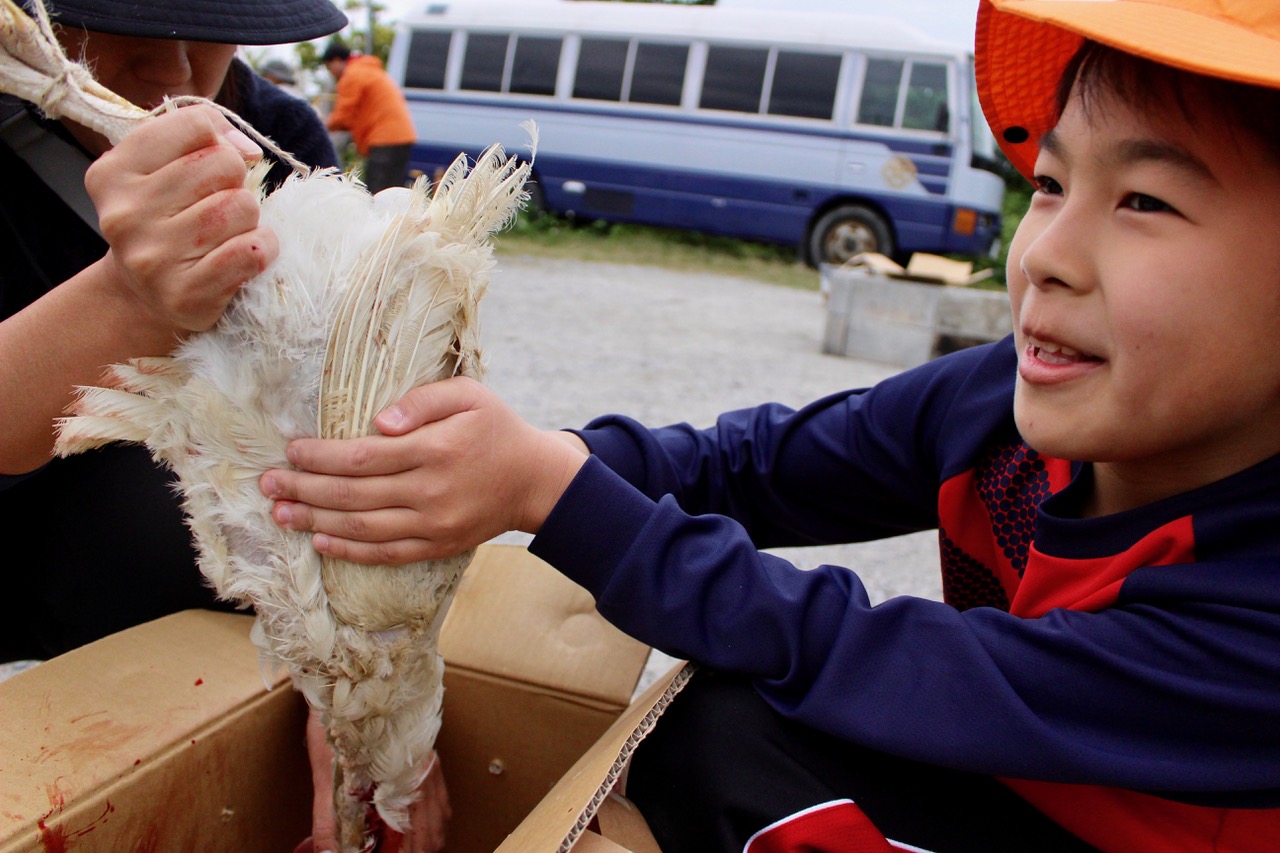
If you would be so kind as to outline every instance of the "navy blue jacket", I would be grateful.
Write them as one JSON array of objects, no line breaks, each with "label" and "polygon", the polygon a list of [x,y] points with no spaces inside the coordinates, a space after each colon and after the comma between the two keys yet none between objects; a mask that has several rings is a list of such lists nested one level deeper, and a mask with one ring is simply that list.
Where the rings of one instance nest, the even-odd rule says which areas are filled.
[{"label": "navy blue jacket", "polygon": [[[594,453],[532,543],[530,549],[595,594],[599,611],[621,629],[666,652],[753,677],[757,689],[782,713],[850,741],[918,760],[997,776],[1068,829],[1103,849],[1266,849],[1280,833],[1280,457],[1188,494],[1108,517],[1079,518],[1090,466],[1042,457],[1021,442],[1011,415],[1016,359],[1011,339],[937,360],[869,389],[830,396],[796,412],[776,405],[725,414],[707,431],[681,424],[651,431],[621,416],[598,419],[580,433]],[[900,596],[872,608],[855,569],[828,566],[804,572],[760,548],[859,541],[933,527],[940,535],[945,602]]]}]

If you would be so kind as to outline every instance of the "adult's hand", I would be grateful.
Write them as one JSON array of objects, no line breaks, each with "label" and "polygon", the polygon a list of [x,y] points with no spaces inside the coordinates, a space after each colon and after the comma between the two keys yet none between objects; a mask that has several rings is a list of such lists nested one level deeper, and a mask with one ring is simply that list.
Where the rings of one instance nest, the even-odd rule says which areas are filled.
[{"label": "adult's hand", "polygon": [[[408,808],[409,824],[404,834],[383,826],[376,849],[380,853],[437,853],[444,849],[448,824],[452,811],[442,770],[436,753],[432,752],[427,761],[427,770],[416,799]],[[334,753],[318,711],[311,708],[306,727],[306,739],[313,784],[312,834],[295,848],[294,853],[327,853],[338,850],[338,838],[333,799],[333,765]]]},{"label": "adult's hand", "polygon": [[140,322],[149,319],[179,333],[207,329],[216,322],[237,290],[274,260],[279,250],[274,232],[259,224],[259,205],[253,193],[245,187],[246,166],[262,158],[261,149],[212,107],[197,105],[164,113],[146,122],[90,165],[84,183],[97,209],[100,227],[111,249],[100,264],[110,284],[133,297],[141,310]]},{"label": "adult's hand", "polygon": [[110,247],[106,255],[0,324],[0,399],[5,400],[5,431],[0,437],[0,473],[25,473],[48,461],[56,419],[64,414],[77,386],[101,384],[104,366],[138,357],[168,354],[183,335],[214,325],[237,290],[278,256],[276,234],[260,224],[258,202],[245,185],[246,165],[260,159],[262,151],[214,109],[195,105],[150,118],[92,164],[84,181],[98,212],[101,227]]}]

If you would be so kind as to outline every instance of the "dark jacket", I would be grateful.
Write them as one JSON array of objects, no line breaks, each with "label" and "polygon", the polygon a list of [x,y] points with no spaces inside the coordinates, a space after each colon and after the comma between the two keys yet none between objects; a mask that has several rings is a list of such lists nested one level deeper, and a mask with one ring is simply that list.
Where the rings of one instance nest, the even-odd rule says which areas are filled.
[{"label": "dark jacket", "polygon": [[[0,477],[0,533],[10,544],[0,564],[5,584],[5,615],[0,621],[0,660],[49,657],[119,630],[185,608],[219,606],[196,568],[195,552],[178,505],[172,475],[151,461],[145,447],[114,446],[48,464],[24,477]],[[103,256],[107,244],[50,190],[6,145],[0,143],[0,167],[8,182],[0,207],[0,317],[6,319]],[[338,166],[338,159],[315,111],[306,103],[284,93],[236,60],[232,65],[230,83],[236,112],[298,159],[313,166]],[[59,124],[44,122],[49,129],[74,144]],[[277,164],[270,179],[280,181],[290,170]]]}]

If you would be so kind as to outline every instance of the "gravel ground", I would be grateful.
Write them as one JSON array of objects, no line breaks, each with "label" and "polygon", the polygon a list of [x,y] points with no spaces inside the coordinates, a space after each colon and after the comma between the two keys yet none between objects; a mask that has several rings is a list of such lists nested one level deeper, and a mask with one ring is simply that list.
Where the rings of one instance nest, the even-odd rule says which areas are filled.
[{"label": "gravel ground", "polygon": [[[710,426],[721,411],[774,401],[797,407],[832,391],[871,384],[897,371],[897,367],[823,353],[821,349],[825,316],[820,294],[737,278],[642,267],[503,255],[481,310],[481,333],[489,370],[487,383],[531,423],[545,428],[578,427],[597,415],[617,411],[654,426],[683,421],[699,427]],[[941,598],[936,534],[927,532],[864,544],[775,550],[804,569],[828,562],[856,569],[874,602],[902,594]],[[663,659],[656,658],[642,683],[665,668]],[[510,533],[496,541],[524,543],[528,537]]]},{"label": "gravel ground", "polygon": [[[481,333],[489,366],[488,383],[531,423],[548,428],[580,426],[597,415],[617,411],[653,425],[685,421],[700,427],[710,425],[721,411],[773,401],[797,407],[832,391],[871,384],[897,371],[895,367],[820,352],[825,315],[820,294],[725,276],[684,273],[663,269],[503,255],[481,310]],[[863,580],[874,603],[901,594],[941,598],[936,534],[929,532],[858,545],[775,549],[803,569],[827,563],[853,567]],[[638,690],[669,667],[670,659],[655,652]],[[529,536],[509,534],[495,541],[525,543]],[[0,666],[0,680],[14,672]]]}]

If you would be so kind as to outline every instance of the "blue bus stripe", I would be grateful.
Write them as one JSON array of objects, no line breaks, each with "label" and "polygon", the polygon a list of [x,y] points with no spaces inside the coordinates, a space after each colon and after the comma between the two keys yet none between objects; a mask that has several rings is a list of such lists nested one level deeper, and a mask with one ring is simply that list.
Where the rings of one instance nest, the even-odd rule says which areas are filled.
[{"label": "blue bus stripe", "polygon": [[[561,214],[571,211],[580,216],[655,225],[677,222],[700,231],[794,245],[804,240],[813,212],[841,199],[857,199],[882,209],[896,232],[899,250],[908,252],[957,242],[949,230],[952,207],[928,197],[852,192],[836,193],[828,186],[767,179],[744,181],[739,177],[672,168],[662,171],[599,160],[538,154],[537,169],[548,208]],[[449,162],[459,153],[445,146],[418,144],[413,149],[413,166],[428,172]],[[970,247],[959,242],[952,251],[984,251],[991,235],[978,234]],[[588,187],[585,195],[564,192],[565,181],[580,181]],[[610,205],[609,209],[589,206],[594,199]]]},{"label": "blue bus stripe", "polygon": [[634,119],[730,129],[761,130],[802,136],[882,144],[896,153],[919,156],[923,160],[935,159],[948,164],[953,153],[953,146],[948,139],[924,140],[905,139],[890,129],[884,134],[827,127],[817,124],[794,125],[764,116],[754,120],[715,115],[704,112],[696,113],[656,110],[643,112],[623,107],[584,105],[582,101],[570,104],[551,100],[506,98],[501,102],[480,97],[437,96],[418,90],[405,90],[408,101],[513,110],[523,107],[539,111],[601,117]]}]

